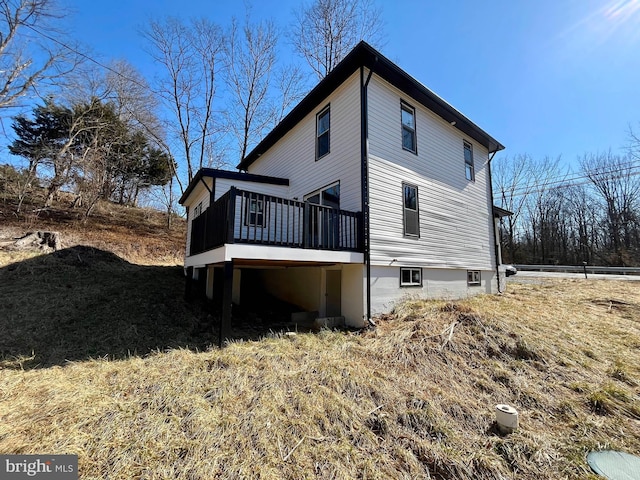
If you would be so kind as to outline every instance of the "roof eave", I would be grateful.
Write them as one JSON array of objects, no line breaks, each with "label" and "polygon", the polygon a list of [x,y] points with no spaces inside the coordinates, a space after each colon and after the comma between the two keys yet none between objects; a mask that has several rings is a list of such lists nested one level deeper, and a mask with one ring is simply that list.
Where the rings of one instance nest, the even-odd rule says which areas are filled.
[{"label": "roof eave", "polygon": [[456,109],[423,85],[368,44],[362,41],[322,80],[303,99],[236,167],[240,170],[245,170],[299,122],[315,108],[354,72],[361,66],[371,69],[382,78],[422,104],[459,130],[485,147],[490,154],[506,148]]},{"label": "roof eave", "polygon": [[187,188],[180,198],[179,203],[183,205],[200,181],[205,178],[218,178],[269,184],[288,186],[289,184],[289,180],[284,178],[236,172],[232,171],[208,168],[201,168],[192,179]]}]

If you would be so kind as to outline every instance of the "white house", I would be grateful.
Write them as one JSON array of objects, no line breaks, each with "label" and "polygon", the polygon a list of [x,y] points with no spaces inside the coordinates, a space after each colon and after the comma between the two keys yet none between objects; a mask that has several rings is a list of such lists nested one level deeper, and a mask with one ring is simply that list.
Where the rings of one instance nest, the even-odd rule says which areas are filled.
[{"label": "white house", "polygon": [[510,213],[493,207],[490,161],[503,146],[478,126],[370,46],[362,41],[237,166],[239,172],[204,169],[198,172],[179,201],[187,208],[188,226],[185,266],[189,278],[200,278],[210,299],[218,293],[223,303],[223,330],[229,326],[232,303],[249,302],[257,288],[309,311],[317,311],[320,317],[343,316],[349,325],[363,326],[372,315],[390,310],[397,301],[409,295],[456,298],[499,291],[503,284],[496,218]]}]

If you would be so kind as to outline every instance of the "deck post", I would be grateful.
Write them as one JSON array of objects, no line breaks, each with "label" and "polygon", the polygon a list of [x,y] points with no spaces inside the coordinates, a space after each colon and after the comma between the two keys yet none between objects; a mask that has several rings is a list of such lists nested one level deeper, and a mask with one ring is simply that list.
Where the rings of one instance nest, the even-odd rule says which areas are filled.
[{"label": "deck post", "polygon": [[[229,191],[229,199],[227,215],[227,234],[226,243],[234,243],[234,234],[236,206],[236,188],[232,186]],[[242,217],[242,211],[241,214]]]},{"label": "deck post", "polygon": [[224,268],[223,292],[222,305],[222,313],[220,326],[219,343],[219,347],[223,346],[225,341],[230,338],[231,328],[232,307],[233,297],[233,274],[234,268],[233,259],[230,261],[224,261]]},{"label": "deck post", "polygon": [[304,201],[303,218],[303,248],[310,248],[310,220],[311,222],[310,213],[310,206],[309,201]]},{"label": "deck post", "polygon": [[184,299],[184,300],[188,302],[191,301],[192,297],[193,270],[195,269],[191,266],[186,268],[185,286]]}]

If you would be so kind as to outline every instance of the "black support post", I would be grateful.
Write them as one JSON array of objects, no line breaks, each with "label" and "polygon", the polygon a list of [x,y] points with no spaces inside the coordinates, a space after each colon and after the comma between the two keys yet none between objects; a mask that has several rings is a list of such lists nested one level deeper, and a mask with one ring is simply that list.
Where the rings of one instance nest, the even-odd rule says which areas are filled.
[{"label": "black support post", "polygon": [[186,268],[185,288],[184,297],[185,301],[191,301],[192,297],[193,270],[193,266]]},{"label": "black support post", "polygon": [[[236,188],[232,186],[229,191],[229,199],[227,215],[227,234],[226,243],[234,243],[234,228],[235,224],[236,204],[236,196],[237,192]],[[240,215],[241,220],[239,225],[242,229],[242,219],[243,211]]]},{"label": "black support post", "polygon": [[219,340],[219,347],[223,346],[225,341],[230,338],[231,328],[232,304],[233,278],[233,260],[224,262],[224,271],[222,309]]}]

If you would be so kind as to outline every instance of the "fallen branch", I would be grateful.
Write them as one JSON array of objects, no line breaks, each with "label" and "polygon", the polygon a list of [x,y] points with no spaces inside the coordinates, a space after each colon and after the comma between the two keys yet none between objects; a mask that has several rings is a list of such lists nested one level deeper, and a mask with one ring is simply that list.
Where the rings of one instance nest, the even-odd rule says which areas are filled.
[{"label": "fallen branch", "polygon": [[367,415],[371,415],[372,414],[378,410],[384,407],[384,404],[382,404],[378,406],[369,412],[368,413]]},{"label": "fallen branch", "polygon": [[293,448],[282,460],[286,462],[294,452],[300,445],[304,440],[306,437],[307,436],[303,436],[300,440]]},{"label": "fallen branch", "polygon": [[450,325],[443,333],[447,330],[449,330],[449,332],[448,336],[443,342],[440,347],[440,350],[444,349],[444,348],[447,344],[451,342],[456,324],[457,324],[457,321],[453,321]]}]

